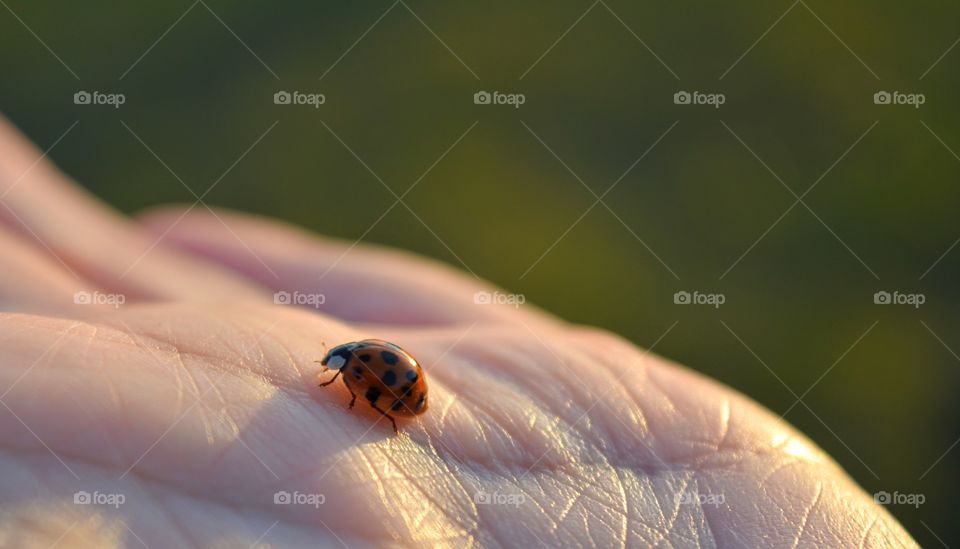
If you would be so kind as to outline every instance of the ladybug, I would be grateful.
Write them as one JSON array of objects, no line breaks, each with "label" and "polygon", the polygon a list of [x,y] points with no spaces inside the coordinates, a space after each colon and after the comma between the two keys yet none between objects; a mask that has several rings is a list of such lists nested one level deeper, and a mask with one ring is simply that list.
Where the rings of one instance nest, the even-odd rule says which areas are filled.
[{"label": "ladybug", "polygon": [[402,416],[414,416],[424,413],[428,407],[427,387],[422,367],[410,354],[395,344],[376,339],[366,339],[361,341],[342,344],[331,349],[319,363],[329,370],[337,370],[333,377],[318,386],[323,387],[330,385],[342,374],[344,383],[352,395],[348,408],[352,410],[358,394],[362,394],[372,407],[392,422],[394,431],[398,433],[396,422],[389,412]]}]

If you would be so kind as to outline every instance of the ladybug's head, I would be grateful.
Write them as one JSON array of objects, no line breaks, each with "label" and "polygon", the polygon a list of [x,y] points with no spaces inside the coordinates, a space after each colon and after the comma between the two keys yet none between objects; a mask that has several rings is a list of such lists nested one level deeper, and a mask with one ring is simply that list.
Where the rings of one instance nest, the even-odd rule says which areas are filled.
[{"label": "ladybug's head", "polygon": [[349,361],[355,351],[363,345],[357,342],[353,342],[337,346],[331,349],[321,361],[321,365],[331,370],[338,370],[344,367]]}]

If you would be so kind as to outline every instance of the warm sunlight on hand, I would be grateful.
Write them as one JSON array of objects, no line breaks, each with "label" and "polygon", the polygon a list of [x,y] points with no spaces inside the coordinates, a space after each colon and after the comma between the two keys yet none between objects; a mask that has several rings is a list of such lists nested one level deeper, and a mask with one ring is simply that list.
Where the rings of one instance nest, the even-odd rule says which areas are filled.
[{"label": "warm sunlight on hand", "polygon": [[[446,266],[392,250],[324,239],[269,220],[197,207],[156,210],[133,222],[110,210],[67,181],[6,124],[0,127],[0,250],[5,266],[0,293],[7,312],[0,315],[0,439],[2,450],[0,541],[16,547],[146,545],[152,547],[319,546],[367,547],[392,543],[464,546],[734,546],[793,547],[916,546],[904,529],[809,440],[746,397],[605,332],[568,324],[532,307],[477,303],[475,293],[496,291],[485,283]],[[325,347],[366,338],[394,341],[418,358],[430,381],[430,411],[418,417],[398,419],[399,433],[361,401],[350,411],[344,386],[316,387]],[[276,291],[315,297],[316,309],[274,303]],[[671,326],[643,341],[654,348]]]}]

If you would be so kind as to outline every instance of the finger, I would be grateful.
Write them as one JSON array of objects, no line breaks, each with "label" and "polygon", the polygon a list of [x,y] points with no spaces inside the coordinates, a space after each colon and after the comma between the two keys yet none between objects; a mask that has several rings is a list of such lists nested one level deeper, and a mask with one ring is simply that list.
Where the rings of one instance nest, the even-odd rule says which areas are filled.
[{"label": "finger", "polygon": [[150,211],[141,216],[142,223],[172,245],[228,267],[276,291],[289,292],[291,301],[297,299],[293,292],[319,296],[317,307],[326,313],[353,322],[413,325],[484,322],[488,321],[538,324],[556,321],[526,304],[523,296],[511,295],[497,290],[484,281],[471,277],[443,264],[391,249],[319,237],[287,225],[252,216],[219,210],[215,212],[199,211],[184,212],[182,208],[169,207]]},{"label": "finger", "polygon": [[69,180],[50,163],[42,152],[29,143],[8,121],[0,117],[0,221],[11,231],[21,234],[36,247],[52,257],[66,271],[88,279],[100,287],[124,294],[131,298],[168,299],[233,299],[254,298],[262,295],[256,286],[220,268],[185,258],[157,243],[157,238],[103,204]]},{"label": "finger", "polygon": [[92,288],[92,283],[77,275],[72,274],[60,265],[48,254],[44,253],[23,239],[0,229],[0,254],[3,258],[4,271],[0,279],[0,301],[4,310],[35,311],[53,310],[66,307],[73,303],[74,294],[84,288]]},{"label": "finger", "polygon": [[[20,459],[20,472],[65,481],[43,486],[43,496],[62,499],[79,490],[128,494],[124,515],[136,518],[152,505],[151,493],[165,499],[165,518],[192,509],[211,507],[271,517],[261,530],[298,512],[297,524],[320,527],[321,522],[362,532],[371,501],[350,487],[351,479],[337,472],[317,479],[316,472],[338,463],[340,452],[352,451],[358,435],[370,426],[371,418],[347,413],[334,390],[324,396],[330,403],[314,401],[308,394],[316,392],[310,360],[321,351],[318,335],[346,330],[310,314],[290,308],[273,315],[257,311],[191,309],[174,305],[143,305],[102,316],[103,323],[21,315],[0,315],[0,445],[5,455],[28,456]],[[293,505],[277,508],[273,494],[280,490],[327,494],[329,502],[320,508]],[[183,517],[187,537],[209,535],[210,523]],[[149,520],[130,525],[137,531],[152,524]],[[385,539],[386,526],[371,529]],[[4,474],[4,486],[16,475]],[[377,438],[392,436],[383,428]]]}]

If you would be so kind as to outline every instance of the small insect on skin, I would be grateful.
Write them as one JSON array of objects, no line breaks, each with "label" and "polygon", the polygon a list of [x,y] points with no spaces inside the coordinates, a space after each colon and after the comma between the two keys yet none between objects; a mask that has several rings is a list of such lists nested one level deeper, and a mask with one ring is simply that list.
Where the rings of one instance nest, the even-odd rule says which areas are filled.
[{"label": "small insect on skin", "polygon": [[392,414],[402,416],[415,416],[424,413],[428,407],[427,385],[422,368],[412,356],[397,345],[379,339],[368,339],[344,344],[332,348],[319,363],[328,369],[337,371],[333,377],[318,386],[323,387],[329,385],[341,376],[352,397],[347,409],[352,409],[360,394],[373,408],[391,421],[394,431],[398,433],[396,422]]}]

